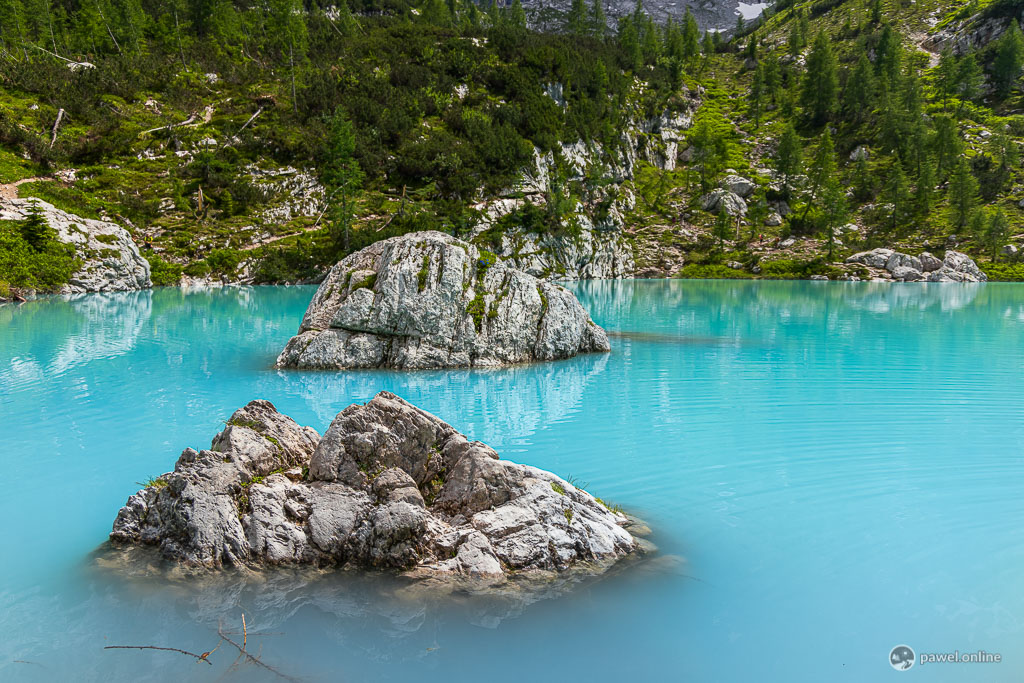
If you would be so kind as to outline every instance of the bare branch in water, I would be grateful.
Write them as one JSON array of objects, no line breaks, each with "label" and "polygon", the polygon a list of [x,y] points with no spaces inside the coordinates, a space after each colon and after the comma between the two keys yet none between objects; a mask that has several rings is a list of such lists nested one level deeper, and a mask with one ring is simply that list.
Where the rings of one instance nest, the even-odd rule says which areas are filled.
[{"label": "bare branch in water", "polygon": [[[218,634],[222,640],[227,642],[238,650],[240,658],[244,657],[245,660],[270,672],[282,679],[297,683],[299,679],[287,675],[262,661],[259,655],[254,655],[247,651],[244,646],[239,644],[231,639],[226,632],[225,633],[219,625],[218,630]],[[243,619],[243,643],[247,641],[247,628]]]},{"label": "bare branch in water", "polygon": [[103,648],[107,650],[116,649],[130,649],[153,650],[168,651],[175,652],[190,656],[194,658],[199,662],[204,662],[211,665],[213,664],[207,658],[213,651],[205,652],[207,653],[198,654],[181,649],[169,647],[163,647],[147,645],[146,646],[128,645],[116,645],[114,646],[106,646]]}]

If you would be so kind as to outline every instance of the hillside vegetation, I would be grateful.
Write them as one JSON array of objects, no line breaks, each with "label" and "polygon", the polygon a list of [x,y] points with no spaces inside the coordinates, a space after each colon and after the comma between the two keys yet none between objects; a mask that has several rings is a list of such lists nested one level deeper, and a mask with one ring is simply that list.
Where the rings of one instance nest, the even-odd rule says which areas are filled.
[{"label": "hillside vegetation", "polygon": [[[1020,82],[1024,51],[1015,2],[948,5],[850,0],[783,1],[754,25],[738,26],[732,39],[700,32],[691,16],[657,26],[641,7],[610,29],[600,4],[576,1],[553,33],[530,30],[519,2],[503,10],[460,1],[325,3],[276,0],[254,5],[226,0],[96,1],[4,0],[0,68],[0,184],[30,179],[14,190],[88,217],[105,217],[129,227],[152,263],[154,284],[174,284],[183,274],[273,283],[314,278],[341,256],[383,237],[427,228],[476,237],[489,199],[517,196],[523,172],[549,151],[555,160],[545,189],[478,237],[496,244],[504,231],[524,231],[574,240],[579,206],[596,216],[617,201],[627,208],[618,227],[635,254],[637,273],[702,277],[803,277],[840,272],[834,264],[853,250],[882,245],[938,251],[954,246],[974,254],[995,279],[1018,279],[1024,271],[1004,246],[1021,240],[1019,141],[1024,134]],[[676,158],[655,165],[640,159],[624,178],[609,170],[630,147],[630,125],[697,108]],[[704,197],[732,173],[756,183],[742,214],[706,211]],[[563,154],[576,141],[601,148],[603,162],[573,173]],[[0,272],[0,280],[33,287],[25,277]],[[11,227],[0,253],[22,232]]]}]

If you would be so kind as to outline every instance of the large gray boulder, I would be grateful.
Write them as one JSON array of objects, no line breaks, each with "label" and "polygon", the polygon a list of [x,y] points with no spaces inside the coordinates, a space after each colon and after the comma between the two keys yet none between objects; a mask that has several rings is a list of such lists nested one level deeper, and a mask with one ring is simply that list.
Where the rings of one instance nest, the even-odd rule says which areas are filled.
[{"label": "large gray boulder", "polygon": [[331,269],[308,308],[296,336],[290,340],[276,362],[279,367],[322,369],[387,367],[405,369],[504,365],[567,358],[579,353],[610,350],[607,336],[567,289],[515,269],[474,246],[443,233],[428,231],[383,240],[343,259]]},{"label": "large gray boulder", "polygon": [[720,188],[712,191],[706,195],[701,200],[701,205],[704,210],[717,214],[723,212],[731,216],[745,215],[748,209],[747,205],[743,198],[727,189]]},{"label": "large gray boulder", "polygon": [[127,230],[112,222],[84,218],[61,210],[44,201],[32,198],[20,199],[0,199],[0,220],[19,221],[26,219],[32,204],[37,203],[49,226],[55,231],[57,239],[74,246],[80,265],[67,284],[62,287],[61,293],[66,294],[139,290],[151,287],[149,262],[142,256]]},{"label": "large gray boulder", "polygon": [[895,253],[893,250],[885,248],[877,248],[870,251],[862,252],[852,255],[846,259],[846,263],[851,264],[859,264],[876,268],[885,268],[889,260]]},{"label": "large gray boulder", "polygon": [[630,521],[587,493],[549,472],[499,459],[497,452],[480,442],[471,442],[443,421],[386,391],[364,405],[353,404],[339,413],[322,439],[312,428],[299,426],[266,401],[253,401],[235,413],[207,451],[184,450],[175,467],[132,496],[118,514],[110,537],[114,547],[156,545],[169,560],[200,567],[291,565],[342,566],[411,570],[432,576],[464,576],[503,580],[508,572],[526,570],[565,570],[582,562],[596,572],[641,547],[626,529]]}]

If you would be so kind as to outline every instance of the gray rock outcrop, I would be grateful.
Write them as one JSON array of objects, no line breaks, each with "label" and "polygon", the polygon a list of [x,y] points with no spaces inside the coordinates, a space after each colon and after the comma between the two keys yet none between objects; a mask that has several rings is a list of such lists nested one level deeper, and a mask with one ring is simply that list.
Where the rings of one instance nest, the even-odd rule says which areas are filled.
[{"label": "gray rock outcrop", "polygon": [[744,199],[748,198],[756,191],[757,187],[756,183],[751,180],[735,174],[731,174],[725,176],[720,183],[721,188],[725,189],[734,194]]},{"label": "gray rock outcrop", "polygon": [[114,547],[156,545],[165,557],[186,565],[214,568],[229,566],[307,565],[406,570],[429,576],[481,577],[501,581],[509,572],[527,570],[562,571],[584,562],[588,569],[601,570],[641,547],[626,528],[631,521],[588,494],[549,472],[499,459],[497,452],[480,442],[471,442],[443,421],[386,391],[364,405],[353,404],[338,414],[322,439],[310,427],[301,427],[264,400],[253,401],[235,413],[207,451],[184,450],[174,468],[131,497],[118,514],[110,537]]},{"label": "gray rock outcrop", "polygon": [[151,287],[149,262],[142,256],[127,230],[111,222],[84,218],[63,211],[44,201],[36,199],[2,199],[0,203],[0,220],[20,221],[26,219],[32,204],[37,203],[50,227],[55,231],[58,240],[73,245],[82,264],[59,293],[68,294],[95,292],[131,291]]},{"label": "gray rock outcrop", "polygon": [[493,255],[441,232],[421,232],[383,240],[343,259],[332,268],[307,309],[297,336],[290,340],[276,362],[279,367],[325,369],[387,367],[403,369],[510,365],[525,362],[568,358],[579,353],[610,350],[606,333],[594,323],[573,295],[560,286],[506,266]]},{"label": "gray rock outcrop", "polygon": [[870,251],[857,253],[846,259],[846,263],[863,265],[885,271],[882,275],[887,275],[897,281],[959,282],[985,282],[988,278],[970,257],[960,252],[949,250],[941,261],[929,252],[923,252],[917,257],[885,248],[877,248]]},{"label": "gray rock outcrop", "polygon": [[706,211],[712,212],[717,214],[723,211],[731,216],[745,215],[748,207],[745,201],[738,195],[724,188],[720,188],[710,192],[701,199],[702,208]]}]

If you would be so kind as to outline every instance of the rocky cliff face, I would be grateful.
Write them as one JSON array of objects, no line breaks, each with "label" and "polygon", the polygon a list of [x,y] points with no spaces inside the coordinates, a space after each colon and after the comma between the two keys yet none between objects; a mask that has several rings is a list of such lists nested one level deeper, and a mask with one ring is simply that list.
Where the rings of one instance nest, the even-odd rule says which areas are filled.
[{"label": "rocky cliff face", "polygon": [[[556,151],[543,154],[536,150],[533,166],[525,170],[522,182],[503,196],[482,202],[475,207],[482,214],[471,238],[478,242],[489,239],[488,246],[517,267],[537,277],[576,279],[606,279],[632,276],[635,270],[634,253],[623,232],[625,217],[634,207],[635,199],[623,183],[633,179],[638,160],[665,170],[673,170],[677,165],[686,130],[691,126],[694,112],[699,104],[696,92],[687,95],[687,106],[683,111],[663,113],[651,118],[639,119],[624,131],[618,148],[610,151],[599,144],[580,140],[573,143],[561,143]],[[561,219],[562,230],[540,233],[506,222],[494,237],[489,237],[500,220],[527,205],[547,206],[555,189],[579,188],[579,194],[571,211]]]},{"label": "rocky cliff face", "polygon": [[503,365],[566,358],[584,352],[609,350],[608,339],[571,293],[561,287],[512,268],[475,246],[438,232],[421,232],[383,240],[347,257],[332,268],[311,302],[296,336],[291,339],[278,359],[278,367],[329,369],[383,367],[406,369]]},{"label": "rocky cliff face", "polygon": [[22,221],[27,217],[31,203],[38,203],[50,227],[54,229],[59,240],[74,245],[76,254],[83,263],[60,292],[66,294],[75,293],[125,291],[151,287],[149,262],[140,254],[137,246],[125,229],[111,222],[83,218],[60,210],[48,203],[35,199],[2,199],[0,203],[0,220]]},{"label": "rocky cliff face", "polygon": [[365,405],[353,404],[337,415],[324,437],[280,414],[268,401],[253,401],[235,413],[207,451],[185,450],[171,471],[131,497],[118,514],[110,537],[115,546],[157,545],[166,557],[185,564],[205,567],[287,565],[343,566],[416,570],[429,575],[504,578],[507,572],[525,570],[565,570],[581,563],[603,568],[640,548],[626,528],[630,522],[588,494],[549,472],[499,459],[498,454],[481,442],[470,442],[447,423],[385,391]]}]

